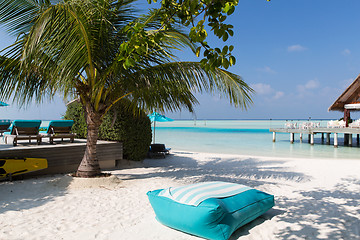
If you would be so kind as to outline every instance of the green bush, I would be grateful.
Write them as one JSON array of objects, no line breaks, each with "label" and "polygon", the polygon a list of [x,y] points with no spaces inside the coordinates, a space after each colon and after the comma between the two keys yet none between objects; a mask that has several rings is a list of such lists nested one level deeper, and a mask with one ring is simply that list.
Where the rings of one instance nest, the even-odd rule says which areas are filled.
[{"label": "green bush", "polygon": [[[112,108],[104,117],[99,130],[99,140],[119,141],[123,142],[123,148],[124,158],[126,159],[139,161],[145,158],[150,145],[152,137],[151,128],[151,123],[144,111],[138,110],[135,112],[124,106],[124,104],[119,103],[112,107]],[[75,121],[74,125],[72,129],[77,135],[78,138],[86,138],[87,131],[87,127],[84,115],[84,111],[82,106],[79,102],[74,102],[68,106],[64,119],[70,119]]]},{"label": "green bush", "polygon": [[67,108],[66,112],[64,116],[64,119],[69,120],[74,120],[74,124],[72,128],[72,132],[76,133],[76,137],[79,138],[86,139],[87,135],[87,126],[84,114],[84,110],[81,104],[77,102],[73,102],[73,103],[67,106]]}]

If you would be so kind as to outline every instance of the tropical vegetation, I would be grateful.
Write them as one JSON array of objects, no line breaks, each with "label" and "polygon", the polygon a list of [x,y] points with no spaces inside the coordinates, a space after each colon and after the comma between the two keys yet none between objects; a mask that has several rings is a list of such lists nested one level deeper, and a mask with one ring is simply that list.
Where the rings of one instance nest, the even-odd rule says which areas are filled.
[{"label": "tropical vegetation", "polygon": [[[151,125],[150,120],[143,110],[139,110],[134,113],[133,109],[128,109],[128,102],[123,101],[116,104],[106,113],[99,128],[99,140],[117,141],[122,142],[123,148],[123,155],[124,159],[136,161],[141,161],[146,157],[152,138]],[[81,103],[75,101],[67,106],[67,109],[63,119],[75,120],[72,128],[72,132],[76,133],[76,137],[79,138],[86,139],[87,135],[87,125],[85,119],[84,111]]]},{"label": "tropical vegetation", "polygon": [[[34,99],[38,101],[61,94],[67,99],[79,97],[85,112],[87,128],[87,146],[82,160],[77,172],[77,177],[92,177],[101,174],[96,155],[96,144],[99,134],[99,128],[107,112],[118,102],[128,101],[128,107],[162,111],[173,111],[185,108],[192,112],[197,101],[193,93],[205,91],[212,93],[216,92],[228,98],[234,106],[246,108],[251,102],[250,94],[252,90],[239,76],[218,67],[228,67],[236,62],[230,53],[234,47],[210,48],[205,41],[207,33],[204,29],[205,19],[211,27],[216,36],[222,36],[223,41],[232,35],[231,26],[223,23],[227,15],[232,13],[238,1],[193,1],[189,0],[177,1],[164,0],[159,9],[150,10],[149,14],[138,17],[132,0],[0,0],[0,24],[17,37],[15,43],[3,50],[0,59],[0,97],[3,99],[12,97],[21,104],[25,104]],[[202,48],[205,58],[200,62],[179,62],[174,52],[183,48],[189,48],[199,56]],[[181,31],[184,27],[194,25],[188,34]],[[194,17],[206,17],[196,22]],[[179,10],[174,12],[174,6]],[[195,43],[201,44],[199,48]]]}]

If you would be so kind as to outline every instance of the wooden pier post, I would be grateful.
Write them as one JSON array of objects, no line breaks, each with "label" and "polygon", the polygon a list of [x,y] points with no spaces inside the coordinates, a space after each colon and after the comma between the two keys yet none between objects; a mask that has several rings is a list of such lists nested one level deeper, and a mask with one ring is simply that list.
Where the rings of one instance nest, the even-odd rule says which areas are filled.
[{"label": "wooden pier post", "polygon": [[[340,128],[335,128],[331,129],[327,128],[321,128],[305,130],[303,129],[296,129],[281,128],[277,129],[269,129],[273,134],[273,142],[277,141],[276,140],[276,132],[285,133],[290,133],[290,143],[295,143],[295,134],[300,134],[300,142],[303,143],[305,134],[309,135],[308,136],[308,143],[314,146],[315,142],[315,134],[321,133],[321,138],[322,144],[326,144],[329,145],[333,142],[334,147],[337,148],[339,144],[339,133],[342,137],[344,133],[344,146],[348,145],[350,146],[354,145],[355,139],[353,139],[353,135],[357,134],[356,135],[357,146],[360,146],[360,133],[359,128],[346,128],[348,129]],[[334,134],[333,137],[334,140],[331,140],[331,134]],[[325,133],[326,135],[326,141],[325,138]]]},{"label": "wooden pier post", "polygon": [[344,143],[345,147],[347,145],[349,145],[349,134],[345,133],[344,134]]},{"label": "wooden pier post", "polygon": [[334,135],[334,148],[337,148],[338,146],[338,133],[335,132]]},{"label": "wooden pier post", "polygon": [[276,132],[273,132],[273,140],[271,141],[275,142],[276,140]]},{"label": "wooden pier post", "polygon": [[352,142],[353,138],[352,140],[352,134],[349,134],[348,142],[348,146],[352,146]]},{"label": "wooden pier post", "polygon": [[330,133],[325,134],[327,135],[326,138],[326,144],[329,145],[330,145]]}]

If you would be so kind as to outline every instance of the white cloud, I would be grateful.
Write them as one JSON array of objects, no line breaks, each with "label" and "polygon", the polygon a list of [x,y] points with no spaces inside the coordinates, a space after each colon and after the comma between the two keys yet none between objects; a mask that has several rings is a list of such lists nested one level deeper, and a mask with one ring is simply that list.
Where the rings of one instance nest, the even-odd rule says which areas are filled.
[{"label": "white cloud", "polygon": [[349,49],[345,49],[341,52],[343,56],[344,54],[346,56],[351,54],[351,51]]},{"label": "white cloud", "polygon": [[320,84],[318,80],[316,78],[315,80],[311,80],[306,83],[305,86],[306,89],[314,89],[318,88]]},{"label": "white cloud", "polygon": [[301,97],[302,96],[304,96],[302,95],[309,92],[309,90],[317,89],[320,85],[319,81],[316,79],[312,80],[309,80],[309,81],[302,85],[297,85],[297,89]]},{"label": "white cloud", "polygon": [[284,93],[280,91],[276,91],[268,84],[260,83],[256,83],[258,84],[252,84],[251,87],[252,88],[255,90],[256,94],[260,95],[264,95],[273,99],[278,99],[284,96]]},{"label": "white cloud", "polygon": [[278,91],[279,92],[276,92],[274,97],[272,98],[277,99],[278,99],[284,96],[284,92],[280,91]]},{"label": "white cloud", "polygon": [[256,84],[252,84],[251,87],[252,88],[256,91],[257,94],[262,95],[266,95],[272,93],[274,91],[269,84],[258,83]]},{"label": "white cloud", "polygon": [[305,51],[307,48],[301,45],[297,44],[298,45],[294,45],[290,46],[287,48],[288,52],[296,52]]},{"label": "white cloud", "polygon": [[266,66],[262,68],[259,68],[256,70],[262,72],[267,73],[274,74],[277,72],[275,71],[268,66]]}]

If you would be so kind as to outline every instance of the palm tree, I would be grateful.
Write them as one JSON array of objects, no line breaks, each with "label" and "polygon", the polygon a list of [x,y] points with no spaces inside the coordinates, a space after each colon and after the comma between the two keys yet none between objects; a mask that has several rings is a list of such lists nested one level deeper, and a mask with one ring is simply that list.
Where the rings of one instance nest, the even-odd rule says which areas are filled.
[{"label": "palm tree", "polygon": [[105,113],[116,103],[128,99],[134,106],[146,109],[168,110],[173,111],[184,107],[193,112],[193,105],[197,103],[194,92],[218,92],[228,97],[235,106],[246,108],[251,101],[250,96],[252,89],[238,76],[222,69],[204,70],[198,62],[178,62],[173,52],[184,47],[189,47],[195,52],[195,47],[186,35],[174,27],[165,27],[161,25],[155,11],[151,11],[148,16],[136,18],[133,0],[64,0],[60,1],[40,0],[1,0],[0,5],[0,22],[8,31],[17,36],[16,42],[4,50],[0,60],[0,98],[14,97],[22,105],[35,98],[39,103],[46,97],[53,97],[55,93],[62,93],[64,98],[79,97],[84,108],[88,130],[87,143],[85,153],[77,172],[79,177],[91,177],[101,174],[96,155],[96,145],[100,123]]}]

